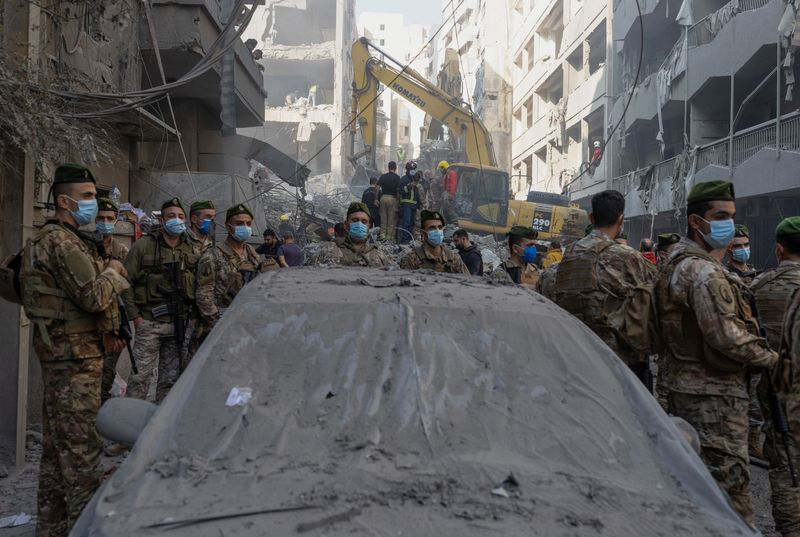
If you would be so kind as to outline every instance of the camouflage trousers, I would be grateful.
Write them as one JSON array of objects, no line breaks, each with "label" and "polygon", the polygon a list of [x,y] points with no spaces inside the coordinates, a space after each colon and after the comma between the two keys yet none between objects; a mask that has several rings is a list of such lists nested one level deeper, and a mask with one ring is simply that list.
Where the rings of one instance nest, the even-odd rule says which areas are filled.
[{"label": "camouflage trousers", "polygon": [[754,525],[754,515],[750,483],[748,447],[748,399],[711,395],[697,395],[685,394],[669,391],[669,405],[671,413],[684,419],[696,429],[701,443],[701,458],[720,487],[727,492],[732,505],[745,521]]},{"label": "camouflage trousers", "polygon": [[135,334],[133,349],[133,358],[136,362],[138,374],[132,374],[129,380],[127,392],[128,396],[143,399],[147,399],[154,376],[157,377],[155,402],[160,404],[176,381],[180,373],[180,348],[175,340],[174,333],[174,327],[171,322],[151,321],[143,319]]},{"label": "camouflage trousers", "polygon": [[749,407],[748,411],[749,423],[749,445],[751,453],[758,454],[761,444],[761,435],[764,424],[764,419],[758,397],[757,388],[761,378],[761,374],[750,374],[748,385]]},{"label": "camouflage trousers", "polygon": [[668,413],[668,397],[669,391],[667,385],[667,357],[666,353],[661,355],[657,355],[654,360],[657,365],[655,396],[660,406]]},{"label": "camouflage trousers", "polygon": [[38,494],[38,512],[37,535],[47,537],[66,535],[100,484],[103,474],[101,463],[102,442],[95,428],[96,416],[99,409],[102,366],[102,358],[90,358],[42,362],[43,390],[43,449],[41,461]]},{"label": "camouflage trousers", "polygon": [[[779,435],[772,426],[770,421],[765,428],[766,437],[764,447],[764,454],[769,462],[769,478],[772,495],[772,510],[776,529],[783,537],[800,537],[800,488],[794,488],[788,467],[786,450]],[[791,435],[789,435],[789,452],[795,469],[800,468],[800,450]]]},{"label": "camouflage trousers", "polygon": [[115,353],[107,352],[104,354],[102,375],[101,394],[101,404],[108,400],[110,397],[110,393],[116,374],[116,367],[120,357],[121,353]]}]

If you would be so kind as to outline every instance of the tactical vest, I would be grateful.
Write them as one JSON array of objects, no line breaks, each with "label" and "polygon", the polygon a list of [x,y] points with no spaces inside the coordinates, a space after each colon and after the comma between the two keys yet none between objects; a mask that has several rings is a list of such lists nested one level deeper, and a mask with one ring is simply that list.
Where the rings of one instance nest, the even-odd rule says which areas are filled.
[{"label": "tactical vest", "polygon": [[[63,228],[60,224],[48,223],[27,243],[22,255],[21,286],[22,301],[26,314],[35,325],[44,344],[49,348],[53,349],[53,338],[68,335],[84,334],[112,328],[98,325],[98,316],[80,309],[59,286],[55,279],[36,256],[39,244],[50,232]],[[78,240],[81,250],[94,261],[97,275],[102,271],[102,263],[82,240]]]},{"label": "tactical vest", "polygon": [[738,280],[734,279],[714,258],[704,252],[698,251],[683,251],[672,257],[660,272],[656,287],[656,294],[659,307],[659,319],[666,346],[672,350],[674,359],[695,362],[703,362],[712,369],[725,373],[742,371],[742,365],[732,360],[706,344],[699,326],[699,322],[693,309],[684,307],[673,299],[670,292],[670,285],[676,266],[683,260],[693,257],[703,259],[718,265],[729,284],[733,294],[732,299],[736,307],[736,315],[747,324],[748,332],[758,335],[758,326]]},{"label": "tactical vest", "polygon": [[415,205],[418,203],[418,190],[411,182],[401,189],[400,204],[404,204]]},{"label": "tactical vest", "polygon": [[193,305],[195,297],[195,274],[198,256],[195,250],[188,240],[181,242],[174,250],[162,243],[162,237],[147,235],[139,240],[146,241],[143,249],[140,253],[140,273],[134,285],[134,301],[144,313],[145,318],[151,318],[151,311],[153,307],[165,304],[168,298],[166,291],[174,286],[170,278],[169,271],[165,263],[178,262],[183,285],[184,293],[184,315],[189,316],[193,314]]},{"label": "tactical vest", "polygon": [[[422,245],[413,246],[413,250],[420,260],[421,268],[432,270],[436,272],[451,273],[461,273],[461,270],[456,270],[457,263],[456,262],[457,253],[450,251],[443,247],[443,261],[438,259],[432,260],[427,257],[427,253]],[[461,260],[459,256],[457,260]]]},{"label": "tactical vest", "polygon": [[615,244],[612,240],[594,241],[592,248],[578,248],[580,241],[574,243],[557,267],[555,289],[555,302],[588,326],[609,345],[616,349],[617,341],[608,320],[608,312],[617,305],[601,287],[597,272],[600,253]]},{"label": "tactical vest", "polygon": [[253,280],[258,273],[259,266],[258,257],[254,250],[249,245],[245,245],[245,256],[243,260],[239,261],[234,256],[232,251],[228,252],[223,247],[218,246],[222,256],[225,258],[225,262],[234,268],[229,281],[222,298],[224,303],[219,305],[220,308],[227,308],[232,302],[235,297],[247,283]]},{"label": "tactical vest", "polygon": [[367,255],[370,252],[376,248],[369,246],[362,252],[358,252],[352,249],[352,244],[346,241],[341,245],[337,245],[341,252],[341,264],[344,266],[361,266],[363,267],[374,266]]},{"label": "tactical vest", "polygon": [[793,291],[800,286],[800,264],[786,264],[764,274],[754,283],[751,289],[755,296],[761,322],[766,330],[769,343],[772,350],[777,350],[780,345],[780,338],[784,315],[788,304],[788,300]]}]

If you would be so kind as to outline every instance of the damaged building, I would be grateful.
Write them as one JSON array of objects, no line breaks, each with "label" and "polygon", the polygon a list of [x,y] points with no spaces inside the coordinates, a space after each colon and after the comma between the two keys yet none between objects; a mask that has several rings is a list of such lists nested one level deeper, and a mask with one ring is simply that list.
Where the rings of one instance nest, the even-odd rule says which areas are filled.
[{"label": "damaged building", "polygon": [[338,136],[349,122],[352,67],[350,59],[350,46],[356,37],[355,16],[355,0],[287,0],[258,6],[252,23],[242,37],[252,44],[265,75],[264,89],[267,96],[263,124],[253,128],[240,129],[239,132],[268,143],[308,167],[312,175],[331,174],[336,183],[348,180],[350,173],[346,158],[346,136]]}]

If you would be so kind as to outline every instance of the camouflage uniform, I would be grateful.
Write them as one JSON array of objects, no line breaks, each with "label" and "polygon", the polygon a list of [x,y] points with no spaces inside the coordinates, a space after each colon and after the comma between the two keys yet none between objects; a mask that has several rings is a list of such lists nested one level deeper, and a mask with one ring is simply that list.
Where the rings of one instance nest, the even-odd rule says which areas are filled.
[{"label": "camouflage uniform", "polygon": [[309,265],[333,265],[350,266],[373,267],[386,267],[391,265],[391,261],[382,251],[372,244],[365,243],[359,244],[353,243],[348,235],[340,246],[333,242],[326,243],[322,248],[315,258],[310,260]]},{"label": "camouflage uniform", "polygon": [[536,284],[536,291],[550,300],[555,300],[555,287],[557,270],[559,265],[558,263],[551,265],[542,271]]},{"label": "camouflage uniform", "polygon": [[728,494],[734,507],[745,520],[752,525],[754,518],[750,485],[747,438],[748,420],[748,400],[746,376],[748,367],[771,367],[778,357],[768,347],[766,341],[756,335],[757,326],[749,307],[742,295],[741,282],[691,240],[682,237],[659,276],[657,291],[659,320],[669,365],[668,385],[670,411],[690,423],[698,432],[702,448],[701,456],[713,476]]},{"label": "camouflage uniform", "polygon": [[[772,422],[767,420],[764,430],[765,434],[764,455],[770,463],[769,475],[772,492],[772,509],[776,528],[782,535],[800,536],[800,490],[793,487],[785,452],[781,439],[774,429]],[[800,263],[791,261],[782,261],[777,269],[761,274],[753,281],[751,289],[755,296],[756,304],[771,347],[774,351],[779,349],[784,315],[787,309],[789,298],[796,289],[800,288]],[[761,384],[758,389],[762,415],[769,416],[770,412],[767,394],[770,379],[760,374]],[[797,445],[791,438],[790,448],[796,467],[800,462]]]},{"label": "camouflage uniform", "polygon": [[725,266],[728,270],[737,276],[743,281],[745,285],[750,286],[759,273],[750,265],[746,263],[746,269],[743,271],[734,266],[731,262]]},{"label": "camouflage uniform", "polygon": [[185,234],[187,239],[194,249],[198,257],[213,246],[213,242],[211,237],[196,234],[192,229],[187,227]]},{"label": "camouflage uniform", "polygon": [[[110,397],[110,393],[116,374],[116,368],[121,353],[105,352],[104,357],[102,375],[101,402],[105,402]],[[128,247],[115,239],[111,238],[110,243],[105,246],[106,261],[113,260],[124,262],[129,250]]]},{"label": "camouflage uniform", "polygon": [[[158,375],[156,393],[156,402],[161,402],[180,374],[181,354],[187,352],[191,333],[190,324],[195,317],[194,304],[197,255],[188,238],[184,234],[175,248],[170,247],[160,234],[144,236],[135,243],[125,261],[125,266],[133,289],[124,295],[128,314],[132,320],[141,316],[142,320],[135,334],[133,352],[139,373],[131,376],[128,385],[128,396],[143,399],[147,397],[156,369]],[[164,264],[174,261],[180,263],[182,280],[185,294],[181,304],[184,323],[188,318],[185,342],[180,345],[176,342],[173,322],[169,315],[154,317],[153,308],[165,304],[167,298],[163,293],[163,289],[172,287]]]},{"label": "camouflage uniform", "polygon": [[647,367],[647,357],[632,351],[618,337],[608,324],[607,315],[622,305],[622,301],[635,287],[654,282],[656,275],[655,267],[632,248],[616,243],[600,230],[594,229],[590,234],[575,243],[568,249],[558,267],[556,275],[555,300],[557,304],[577,317],[596,333],[640,378],[644,378]]},{"label": "camouflage uniform", "polygon": [[[800,291],[796,290],[791,296],[784,320],[781,359],[774,376],[776,380],[781,401],[785,403],[785,410],[789,424],[790,430],[795,446],[800,445]],[[798,468],[797,459],[795,457],[795,467]]]},{"label": "camouflage uniform", "polygon": [[255,277],[260,267],[259,256],[250,244],[244,244],[244,253],[242,257],[234,251],[226,241],[205,252],[198,261],[196,299],[198,310],[202,320],[200,342],[205,338],[221,315],[230,305],[243,286]]},{"label": "camouflage uniform", "polygon": [[[533,263],[519,263],[512,258],[509,258],[498,267],[491,275],[491,279],[501,283],[513,285],[516,284],[529,286],[535,288],[537,285],[541,275],[541,271]],[[518,274],[519,281],[515,281]]]},{"label": "camouflage uniform", "polygon": [[66,535],[100,483],[102,476],[101,458],[102,443],[95,429],[95,419],[99,408],[103,354],[102,334],[118,329],[119,315],[116,296],[130,285],[117,271],[106,269],[98,254],[97,245],[76,229],[59,221],[49,221],[25,247],[20,278],[25,310],[34,325],[33,346],[41,364],[43,380],[43,452],[40,466],[37,536]]},{"label": "camouflage uniform", "polygon": [[428,269],[439,272],[470,275],[469,271],[457,252],[442,247],[442,253],[438,256],[433,254],[427,244],[423,243],[422,245],[415,246],[401,258],[399,264],[401,269],[408,270]]}]

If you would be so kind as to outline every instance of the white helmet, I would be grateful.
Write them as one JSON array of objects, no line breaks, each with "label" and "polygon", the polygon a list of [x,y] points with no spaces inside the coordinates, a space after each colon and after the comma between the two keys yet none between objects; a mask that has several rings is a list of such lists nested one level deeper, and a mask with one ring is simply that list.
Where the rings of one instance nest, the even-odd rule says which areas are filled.
[{"label": "white helmet", "polygon": [[595,141],[593,145],[595,146],[593,147],[599,148],[601,145],[600,141]]}]

